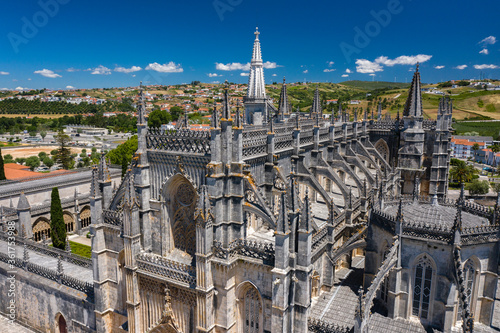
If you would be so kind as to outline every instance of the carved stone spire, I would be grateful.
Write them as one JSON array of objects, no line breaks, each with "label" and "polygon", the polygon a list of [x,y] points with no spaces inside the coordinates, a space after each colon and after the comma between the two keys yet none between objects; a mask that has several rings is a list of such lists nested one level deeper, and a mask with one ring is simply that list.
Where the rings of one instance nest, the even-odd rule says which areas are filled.
[{"label": "carved stone spire", "polygon": [[212,122],[211,124],[213,128],[219,128],[219,117],[216,103],[214,100],[212,116],[211,122]]},{"label": "carved stone spire", "polygon": [[98,168],[94,165],[92,169],[92,174],[91,185],[90,196],[95,198],[101,196],[100,189],[98,181],[99,181],[99,177],[98,172],[99,174]]},{"label": "carved stone spire", "polygon": [[[99,175],[99,180],[104,181],[111,181],[111,177],[110,175],[109,168],[108,168],[105,156],[105,155],[104,151],[101,155],[98,167]],[[75,195],[76,197],[76,192]]]},{"label": "carved stone spire", "polygon": [[139,96],[139,100],[137,108],[137,125],[146,125],[145,114],[145,107],[143,90],[142,81],[141,81],[140,85]]},{"label": "carved stone spire", "polygon": [[242,121],[241,117],[240,106],[238,102],[236,109],[236,112],[235,117],[236,117],[235,122],[235,127],[240,128],[242,128]]},{"label": "carved stone spire", "polygon": [[382,120],[382,105],[380,101],[379,100],[378,107],[378,113],[377,120],[380,121]]},{"label": "carved stone spire", "polygon": [[132,208],[135,206],[139,207],[138,206],[134,182],[134,176],[132,172],[131,171],[125,185],[124,205],[125,203],[128,207]]},{"label": "carved stone spire", "polygon": [[259,32],[257,27],[255,33],[255,38],[254,42],[253,51],[249,76],[249,81],[248,86],[247,97],[252,98],[266,98],[264,79],[263,68],[263,64],[259,36]]},{"label": "carved stone spire", "polygon": [[306,194],[305,192],[304,202],[303,206],[302,213],[299,225],[299,229],[305,230],[306,231],[310,231],[312,227],[311,224],[312,219],[311,206],[309,196],[309,191],[306,187]]},{"label": "carved stone spire", "polygon": [[284,77],[283,79],[283,83],[280,96],[279,105],[278,112],[279,110],[279,116],[282,117],[290,113],[290,105],[288,100],[287,89],[287,85]]},{"label": "carved stone spire", "polygon": [[310,116],[312,117],[315,116],[319,117],[321,114],[321,105],[318,86],[317,85],[315,90],[313,102],[310,112]]},{"label": "carved stone spire", "polygon": [[189,129],[189,121],[188,117],[187,110],[184,110],[184,115],[183,120],[182,127],[187,129],[188,127]]},{"label": "carved stone spire", "polygon": [[300,129],[300,121],[299,123],[300,115],[300,108],[298,105],[297,107],[295,120],[296,122],[296,129]]},{"label": "carved stone spire", "polygon": [[286,193],[282,191],[281,196],[281,198],[279,212],[277,224],[277,232],[285,234],[289,232],[288,213],[286,197]]},{"label": "carved stone spire", "polygon": [[200,191],[197,204],[194,215],[194,219],[197,223],[201,223],[204,225],[213,221],[213,217],[210,202],[208,191],[208,187],[206,185],[202,185]]},{"label": "carved stone spire", "polygon": [[419,65],[417,62],[416,70],[414,74],[409,92],[404,111],[403,116],[406,117],[422,117],[423,112],[422,107],[421,84],[419,69]]},{"label": "carved stone spire", "polygon": [[227,120],[229,120],[231,117],[231,111],[229,102],[228,87],[228,83],[226,79],[224,90],[224,101],[222,113],[222,119]]}]

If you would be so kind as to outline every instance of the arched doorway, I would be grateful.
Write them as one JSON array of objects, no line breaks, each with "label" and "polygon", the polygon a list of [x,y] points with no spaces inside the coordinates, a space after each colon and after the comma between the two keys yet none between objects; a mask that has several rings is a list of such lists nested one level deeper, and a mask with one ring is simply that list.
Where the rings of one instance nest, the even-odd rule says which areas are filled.
[{"label": "arched doorway", "polygon": [[245,282],[237,288],[238,290],[237,294],[239,295],[238,299],[239,315],[240,315],[238,332],[243,333],[263,333],[263,308],[262,299],[258,290],[251,282]]},{"label": "arched doorway", "polygon": [[61,313],[58,313],[56,316],[56,333],[68,333],[67,325],[66,321],[64,317]]}]

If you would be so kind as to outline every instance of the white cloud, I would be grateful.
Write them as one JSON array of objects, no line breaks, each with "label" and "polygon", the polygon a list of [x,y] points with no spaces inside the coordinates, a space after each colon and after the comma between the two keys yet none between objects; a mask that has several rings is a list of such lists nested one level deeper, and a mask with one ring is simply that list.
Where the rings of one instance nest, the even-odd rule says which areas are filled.
[{"label": "white cloud", "polygon": [[488,49],[485,48],[483,49],[479,52],[481,54],[488,55],[489,53]]},{"label": "white cloud", "polygon": [[336,70],[337,69],[324,69],[323,72],[332,72]]},{"label": "white cloud", "polygon": [[146,68],[146,70],[152,70],[163,73],[178,73],[183,72],[183,69],[180,64],[176,64],[172,61],[170,62],[162,65],[156,62],[154,63],[150,63]]},{"label": "white cloud", "polygon": [[208,73],[207,75],[210,77],[215,77],[220,76],[216,73]]},{"label": "white cloud", "polygon": [[243,64],[239,63],[227,63],[229,64],[216,63],[216,69],[219,70],[228,71],[237,70],[241,70],[248,71],[250,68],[250,63]]},{"label": "white cloud", "polygon": [[356,63],[356,71],[360,73],[371,73],[383,71],[383,67],[379,64],[365,59],[357,59],[355,63]]},{"label": "white cloud", "polygon": [[15,89],[15,90],[20,91],[28,90],[28,88],[18,87],[16,88]]},{"label": "white cloud", "polygon": [[309,71],[307,69],[302,72],[305,74],[307,74]]},{"label": "white cloud", "polygon": [[65,70],[68,72],[75,72],[80,71],[80,69],[76,69],[72,67]]},{"label": "white cloud", "polygon": [[1,71],[0,70],[0,75],[9,75],[10,73],[9,72]]},{"label": "white cloud", "polygon": [[413,68],[408,68],[410,69],[407,71],[412,72],[415,70]]},{"label": "white cloud", "polygon": [[376,74],[369,74],[369,76],[373,76],[372,77],[376,76]]},{"label": "white cloud", "polygon": [[332,61],[327,61],[328,67],[329,67],[333,66],[334,62]]},{"label": "white cloud", "polygon": [[352,73],[352,71],[348,68],[344,71],[349,74],[350,73]]},{"label": "white cloud", "polygon": [[212,81],[213,84],[218,84],[221,82],[219,81]]},{"label": "white cloud", "polygon": [[62,76],[60,75],[55,73],[51,70],[45,69],[41,70],[34,71],[35,74],[39,74],[45,77],[50,78],[58,78]]},{"label": "white cloud", "polygon": [[349,77],[349,75],[348,74],[345,74],[341,75],[341,77]]},{"label": "white cloud", "polygon": [[28,81],[31,81],[33,79],[29,78],[28,77]]},{"label": "white cloud", "polygon": [[400,56],[394,59],[389,59],[389,58],[385,56],[381,56],[375,59],[375,62],[381,64],[391,67],[395,65],[414,65],[418,63],[422,63],[427,61],[431,59],[432,57],[431,55],[419,54],[418,55],[412,56]]},{"label": "white cloud", "polygon": [[487,45],[492,45],[496,43],[497,41],[495,36],[489,36],[480,41],[478,44],[482,45],[484,49]]},{"label": "white cloud", "polygon": [[92,70],[91,74],[96,75],[109,75],[111,74],[111,70],[108,68],[101,65],[98,66],[98,67]]},{"label": "white cloud", "polygon": [[116,67],[114,70],[115,72],[128,73],[136,72],[142,70],[142,68],[138,66],[133,66],[130,68],[120,67]]},{"label": "white cloud", "polygon": [[468,67],[468,66],[464,64],[465,65],[460,65],[455,67],[455,69],[463,70],[464,69]]},{"label": "white cloud", "polygon": [[9,91],[9,89],[7,88],[1,88],[0,91]]},{"label": "white cloud", "polygon": [[[216,63],[216,70],[230,71],[237,70],[249,71],[250,69],[250,63],[248,63],[244,64],[235,62],[233,63],[224,64],[222,63]],[[276,64],[278,63],[274,62],[267,61],[263,63],[263,68],[268,69],[273,69],[282,66],[280,66]]]},{"label": "white cloud", "polygon": [[240,73],[240,76],[249,76],[249,73],[243,72],[244,73]]},{"label": "white cloud", "polygon": [[65,89],[74,89],[76,88],[70,85],[69,85],[65,87],[67,88]]},{"label": "white cloud", "polygon": [[438,65],[433,67],[436,69],[442,69],[446,67],[443,65]]},{"label": "white cloud", "polygon": [[271,75],[274,77],[276,77],[278,75],[275,73]]},{"label": "white cloud", "polygon": [[483,64],[481,65],[474,65],[475,70],[476,69],[481,69],[479,70],[486,69],[495,69],[500,68],[496,65],[492,64]]},{"label": "white cloud", "polygon": [[273,69],[279,67],[283,67],[279,65],[278,66],[276,62],[273,62],[267,61],[263,63],[263,67],[266,69]]}]

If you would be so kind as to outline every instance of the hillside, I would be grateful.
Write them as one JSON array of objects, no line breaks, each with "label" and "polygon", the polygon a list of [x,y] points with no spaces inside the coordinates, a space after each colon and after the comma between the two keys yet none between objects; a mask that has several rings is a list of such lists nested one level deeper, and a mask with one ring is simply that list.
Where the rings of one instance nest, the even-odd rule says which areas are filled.
[{"label": "hillside", "polygon": [[409,83],[394,82],[374,81],[365,81],[354,80],[348,81],[341,82],[338,84],[354,88],[371,91],[371,90],[384,89],[396,89],[401,88],[408,89],[410,85]]}]

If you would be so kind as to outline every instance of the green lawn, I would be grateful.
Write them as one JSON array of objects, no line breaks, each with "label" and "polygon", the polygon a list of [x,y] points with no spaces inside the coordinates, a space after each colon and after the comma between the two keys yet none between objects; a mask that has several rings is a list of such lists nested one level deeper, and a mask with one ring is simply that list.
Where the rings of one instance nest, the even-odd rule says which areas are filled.
[{"label": "green lawn", "polygon": [[481,136],[492,136],[495,141],[500,135],[500,122],[457,122],[452,125],[455,131],[454,135],[460,135],[467,132],[477,132]]},{"label": "green lawn", "polygon": [[91,247],[87,245],[85,245],[71,241],[70,240],[71,252],[74,254],[76,254],[84,257],[91,258]]}]

